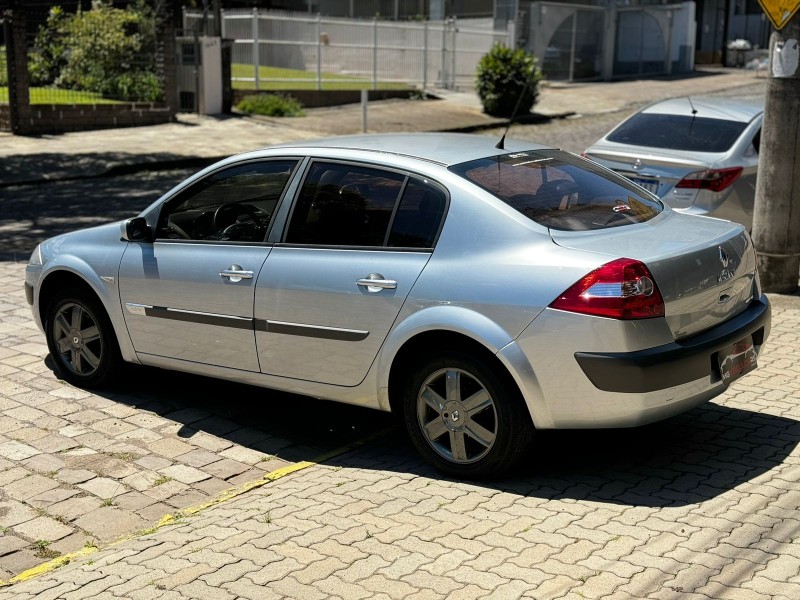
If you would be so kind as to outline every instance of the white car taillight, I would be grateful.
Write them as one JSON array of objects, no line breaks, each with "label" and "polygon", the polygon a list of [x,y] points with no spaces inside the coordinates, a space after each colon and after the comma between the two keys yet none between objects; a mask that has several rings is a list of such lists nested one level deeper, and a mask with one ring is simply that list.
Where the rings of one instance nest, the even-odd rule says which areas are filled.
[{"label": "white car taillight", "polygon": [[730,167],[732,168],[715,169],[711,169],[689,173],[675,185],[675,188],[706,189],[716,192],[722,191],[731,185],[742,173],[744,167]]}]

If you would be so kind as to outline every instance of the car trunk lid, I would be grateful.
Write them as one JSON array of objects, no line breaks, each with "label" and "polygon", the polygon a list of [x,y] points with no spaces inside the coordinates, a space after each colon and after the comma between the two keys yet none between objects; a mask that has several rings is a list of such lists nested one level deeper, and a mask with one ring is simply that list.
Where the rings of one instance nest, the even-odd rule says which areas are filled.
[{"label": "car trunk lid", "polygon": [[570,232],[551,230],[552,241],[560,246],[608,255],[609,260],[623,257],[639,260],[647,266],[654,278],[664,299],[666,320],[676,340],[698,333],[726,321],[745,310],[754,297],[756,271],[756,257],[752,242],[742,226],[726,221],[688,216],[668,210],[655,219],[641,224],[589,232]]},{"label": "car trunk lid", "polygon": [[597,145],[587,150],[585,156],[615,171],[662,198],[675,208],[686,208],[692,205],[696,195],[696,190],[684,190],[691,193],[676,193],[675,185],[688,173],[705,170],[718,161],[722,155],[714,153],[692,153],[689,157],[686,152],[656,148],[642,148],[638,151],[614,149],[615,144],[608,143],[603,145]]}]

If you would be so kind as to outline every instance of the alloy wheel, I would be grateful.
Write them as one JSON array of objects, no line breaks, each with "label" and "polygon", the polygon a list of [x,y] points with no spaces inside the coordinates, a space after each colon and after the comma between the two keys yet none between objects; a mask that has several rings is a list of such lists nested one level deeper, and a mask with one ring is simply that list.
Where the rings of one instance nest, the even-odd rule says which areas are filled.
[{"label": "alloy wheel", "polygon": [[423,383],[417,395],[417,419],[425,439],[441,457],[453,463],[466,464],[478,461],[489,453],[497,439],[498,419],[494,400],[484,385],[475,377],[465,370],[454,368],[436,370]]},{"label": "alloy wheel", "polygon": [[53,320],[53,336],[58,352],[60,361],[72,373],[84,377],[93,375],[99,367],[103,351],[103,343],[98,325],[92,314],[83,306],[77,303],[65,303],[57,311]]}]

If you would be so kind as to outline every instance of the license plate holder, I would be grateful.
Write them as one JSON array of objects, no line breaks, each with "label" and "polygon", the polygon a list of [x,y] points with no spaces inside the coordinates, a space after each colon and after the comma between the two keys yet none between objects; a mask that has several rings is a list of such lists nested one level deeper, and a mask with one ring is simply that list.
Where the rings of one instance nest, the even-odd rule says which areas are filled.
[{"label": "license plate holder", "polygon": [[629,177],[631,181],[650,192],[657,195],[659,186],[658,180],[654,179],[647,179],[643,178]]},{"label": "license plate holder", "polygon": [[719,368],[719,373],[723,383],[728,385],[739,378],[755,369],[757,365],[757,353],[754,347],[752,335],[749,335],[735,343],[720,350],[717,354],[717,361]]}]

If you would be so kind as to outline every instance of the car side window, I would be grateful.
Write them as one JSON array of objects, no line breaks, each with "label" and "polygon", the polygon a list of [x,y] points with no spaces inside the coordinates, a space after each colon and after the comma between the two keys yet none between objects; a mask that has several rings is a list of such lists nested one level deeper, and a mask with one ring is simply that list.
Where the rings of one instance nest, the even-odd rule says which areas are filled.
[{"label": "car side window", "polygon": [[259,242],[264,240],[274,210],[285,189],[297,160],[274,160],[272,161],[252,162],[227,168],[212,174],[191,186],[166,204],[162,210],[155,239],[182,239],[186,240]]},{"label": "car side window", "polygon": [[433,248],[444,215],[446,203],[446,196],[442,190],[427,183],[416,179],[411,179],[406,186],[401,200],[393,220],[387,245],[391,247],[427,248]]},{"label": "car side window", "polygon": [[399,173],[355,165],[319,162],[313,164],[304,182],[290,219],[288,230],[285,239],[286,243],[321,245],[352,246],[384,246],[391,218],[406,177]]}]

